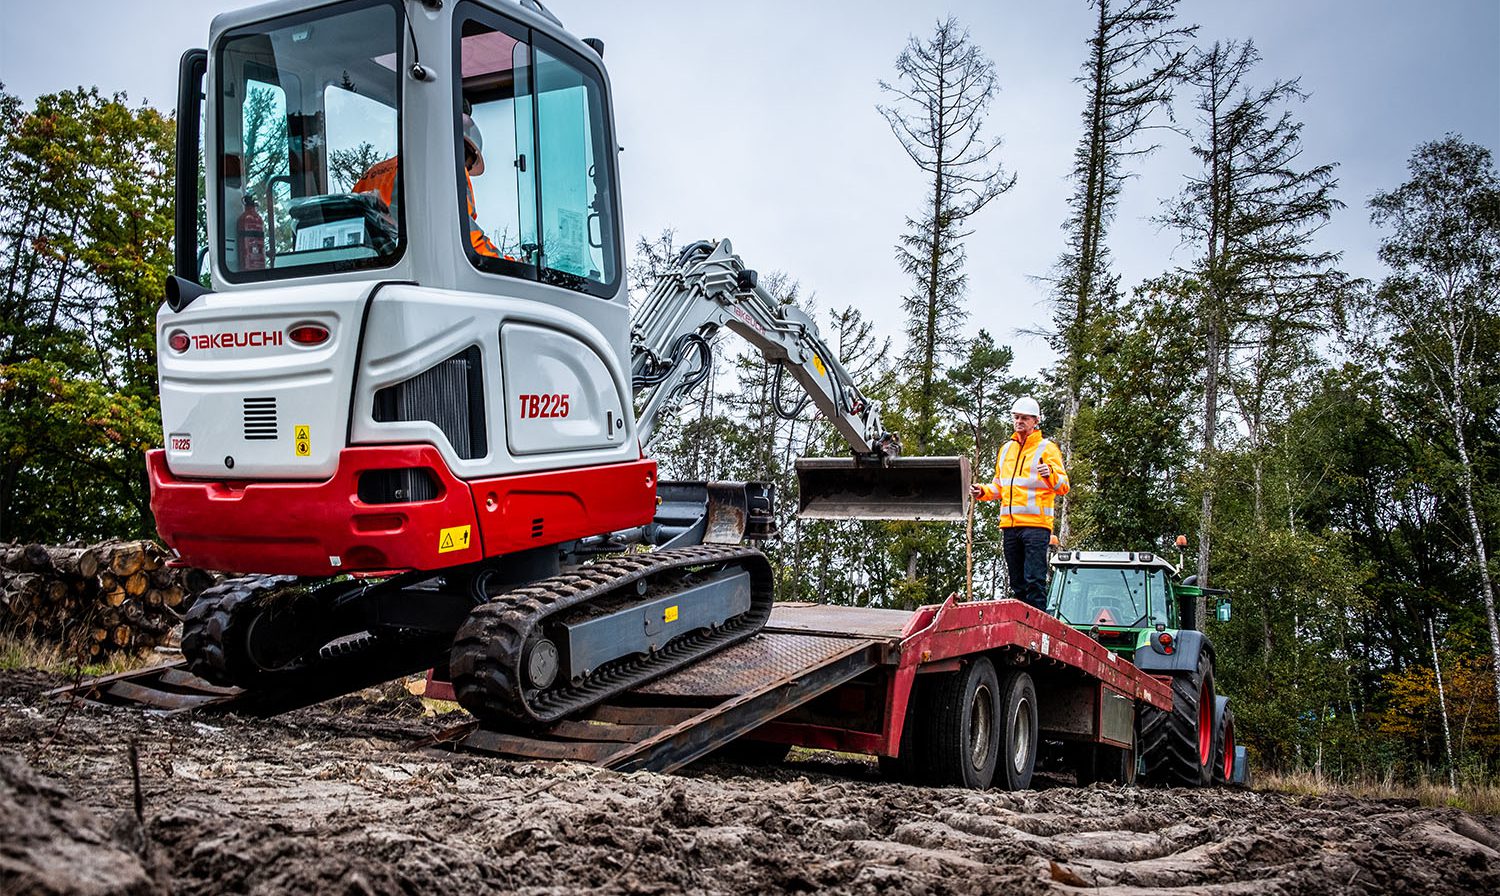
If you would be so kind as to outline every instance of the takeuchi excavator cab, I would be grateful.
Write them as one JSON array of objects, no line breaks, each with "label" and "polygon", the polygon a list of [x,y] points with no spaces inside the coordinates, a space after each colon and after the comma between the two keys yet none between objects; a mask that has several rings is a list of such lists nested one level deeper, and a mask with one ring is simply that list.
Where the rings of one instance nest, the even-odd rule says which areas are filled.
[{"label": "takeuchi excavator cab", "polygon": [[[500,553],[644,525],[655,513],[655,464],[642,456],[632,407],[630,314],[620,237],[617,151],[602,44],[573,37],[537,0],[280,0],[216,16],[206,49],[187,51],[180,70],[178,154],[185,161],[202,152],[201,181],[192,163],[178,166],[176,271],[156,323],[165,450],[150,459],[154,507],[163,538],[198,565],[311,575],[400,568],[442,568]],[[466,166],[466,149],[482,141],[483,166]],[[294,521],[277,512],[292,502],[300,509]]]}]

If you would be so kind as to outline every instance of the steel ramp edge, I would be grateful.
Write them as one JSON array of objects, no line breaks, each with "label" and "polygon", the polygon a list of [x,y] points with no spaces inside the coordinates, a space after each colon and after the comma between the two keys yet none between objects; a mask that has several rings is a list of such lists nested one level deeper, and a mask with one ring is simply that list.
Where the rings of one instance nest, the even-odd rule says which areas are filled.
[{"label": "steel ramp edge", "polygon": [[95,705],[142,708],[149,712],[172,715],[206,707],[228,704],[244,694],[240,688],[216,686],[187,672],[185,660],[94,678],[48,691],[44,696],[54,699],[76,699]]},{"label": "steel ramp edge", "polygon": [[51,690],[44,695],[56,699],[78,699],[97,705],[138,708],[165,716],[202,709],[265,717],[303,708],[391,681],[428,669],[442,656],[433,646],[416,641],[376,646],[354,655],[325,658],[316,668],[316,674],[281,684],[270,683],[252,690],[214,685],[187,672],[186,660],[97,678]]},{"label": "steel ramp edge", "polygon": [[[582,761],[619,771],[673,772],[787,712],[888,661],[890,646],[884,639],[821,637],[790,634],[763,634],[622,696],[632,703],[613,702],[595,708],[585,720],[557,724],[541,732],[522,734],[487,730],[475,722],[455,727],[433,738],[426,744],[516,758]],[[789,673],[752,662],[760,655],[783,647],[791,640],[817,656]],[[696,696],[717,698],[711,706],[686,706],[671,702]],[[747,676],[762,679],[756,688],[734,690]]]}]

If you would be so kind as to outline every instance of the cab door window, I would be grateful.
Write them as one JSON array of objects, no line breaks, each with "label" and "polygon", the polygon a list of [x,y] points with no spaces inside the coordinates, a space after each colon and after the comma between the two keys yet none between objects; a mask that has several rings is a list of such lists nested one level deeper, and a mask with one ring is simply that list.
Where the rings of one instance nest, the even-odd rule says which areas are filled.
[{"label": "cab door window", "polygon": [[[619,247],[612,149],[601,75],[569,49],[508,19],[475,9],[459,24],[458,65],[463,80],[456,100],[456,150],[459,158],[460,236],[471,262],[481,270],[533,279],[600,296],[613,296],[619,283]],[[482,141],[483,169],[470,164],[475,143],[474,130]]]}]

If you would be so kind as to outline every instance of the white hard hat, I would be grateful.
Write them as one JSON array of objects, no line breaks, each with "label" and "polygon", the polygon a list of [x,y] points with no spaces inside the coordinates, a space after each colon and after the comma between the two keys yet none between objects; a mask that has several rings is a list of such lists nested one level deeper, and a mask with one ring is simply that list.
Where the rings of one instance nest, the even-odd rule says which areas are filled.
[{"label": "white hard hat", "polygon": [[1011,409],[1011,414],[1022,414],[1036,417],[1040,423],[1043,417],[1041,410],[1037,401],[1029,396],[1022,396],[1016,400]]},{"label": "white hard hat", "polygon": [[476,156],[476,161],[470,172],[473,176],[483,175],[485,164],[482,152],[483,148],[483,141],[482,134],[477,125],[469,114],[463,114],[463,133],[464,141]]}]

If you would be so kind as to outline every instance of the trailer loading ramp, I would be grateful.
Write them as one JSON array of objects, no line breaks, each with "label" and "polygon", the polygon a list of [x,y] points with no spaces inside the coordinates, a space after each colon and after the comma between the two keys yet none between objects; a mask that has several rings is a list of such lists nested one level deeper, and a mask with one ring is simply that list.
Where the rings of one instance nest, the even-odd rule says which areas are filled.
[{"label": "trailer loading ramp", "polygon": [[912,616],[909,612],[826,607],[808,604],[777,604],[765,629],[754,637],[594,708],[584,719],[558,723],[539,733],[524,735],[487,730],[472,722],[439,734],[431,743],[455,748],[522,758],[584,761],[620,771],[673,771],[876,667],[896,663],[903,629]]}]

